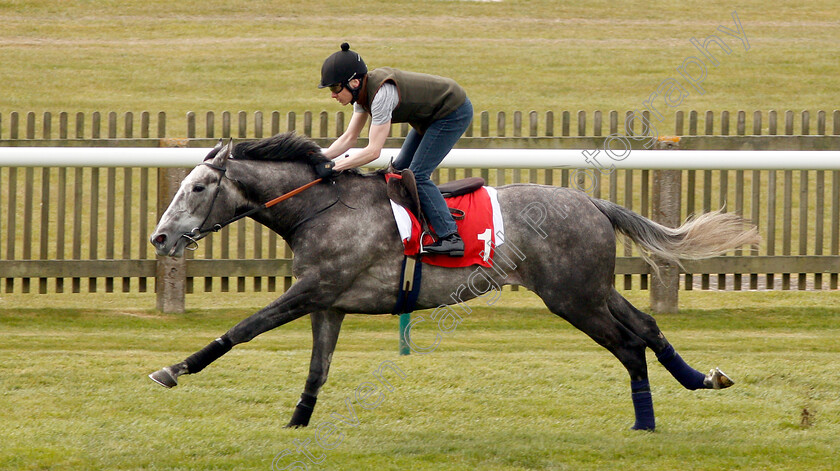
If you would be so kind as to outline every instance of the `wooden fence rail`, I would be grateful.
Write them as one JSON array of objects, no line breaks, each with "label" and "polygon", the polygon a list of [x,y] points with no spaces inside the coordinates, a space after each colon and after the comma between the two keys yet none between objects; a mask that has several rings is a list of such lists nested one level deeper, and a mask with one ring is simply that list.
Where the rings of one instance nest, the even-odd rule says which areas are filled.
[{"label": "wooden fence rail", "polygon": [[[781,114],[775,110],[748,112],[712,112],[680,111],[675,114],[673,133],[658,128],[648,112],[643,112],[640,119],[630,111],[623,113],[613,110],[605,114],[598,110],[590,114],[584,111],[572,112],[495,112],[481,111],[465,133],[465,137],[598,137],[612,134],[703,135],[733,136],[758,135],[840,135],[840,110],[811,112],[807,110],[798,113],[788,110]],[[154,113],[146,111],[140,113],[126,112],[121,115],[115,112],[72,113],[63,112],[57,113],[57,132],[52,131],[56,116],[53,112],[33,113],[10,112],[6,121],[0,116],[0,139],[63,139],[166,138],[167,134],[167,116],[164,112]],[[331,118],[328,112],[322,111],[317,114],[306,110],[300,118],[297,112],[227,112],[220,113],[221,119],[217,120],[217,113],[211,111],[201,114],[190,112],[186,118],[186,134],[177,137],[236,138],[257,138],[286,131],[294,131],[316,138],[335,137],[343,132],[346,121],[344,112],[339,111]],[[399,138],[407,135],[409,126],[402,124],[393,126],[392,135]],[[197,132],[202,120],[204,133]]]},{"label": "wooden fence rail", "polygon": [[[0,291],[13,292],[151,291],[157,265],[146,238],[168,202],[160,189],[167,171],[147,168],[11,168],[0,168]],[[840,260],[838,222],[840,218],[840,171],[687,170],[676,172],[680,190],[677,207],[679,218],[723,207],[746,216],[759,226],[764,241],[756,254],[744,248],[724,257],[689,264],[679,283],[686,289],[837,289]],[[675,114],[675,134],[697,137],[682,139],[683,149],[755,149],[798,150],[839,149],[840,112],[773,112],[690,112]],[[241,221],[202,242],[200,251],[190,254],[185,266],[186,291],[282,291],[291,284],[290,250],[280,238],[252,221]],[[652,134],[627,112],[491,113],[482,111],[459,145],[465,147],[557,148],[595,149],[611,134]],[[19,114],[0,115],[0,146],[158,146],[166,136],[166,115],[162,113]],[[255,138],[290,130],[302,132],[325,146],[345,128],[345,114],[277,112],[187,114],[187,145],[206,145],[209,137]],[[651,218],[656,195],[652,170],[618,170],[597,175],[587,188],[596,197],[609,199]],[[520,181],[559,186],[575,186],[574,169],[443,169],[433,175],[438,182],[479,174],[495,187]],[[620,243],[617,282],[619,287],[649,289],[649,272],[632,246]],[[397,147],[409,127],[395,124],[389,146]]]}]

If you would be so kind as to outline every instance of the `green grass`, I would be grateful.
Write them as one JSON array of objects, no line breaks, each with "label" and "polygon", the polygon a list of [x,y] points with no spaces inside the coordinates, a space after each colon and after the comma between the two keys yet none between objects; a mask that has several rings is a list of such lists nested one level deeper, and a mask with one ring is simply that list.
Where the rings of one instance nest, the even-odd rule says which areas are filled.
[{"label": "green grass", "polygon": [[[307,373],[311,338],[307,320],[298,321],[243,345],[172,391],[153,386],[145,374],[189,355],[276,295],[268,293],[189,295],[184,316],[154,313],[154,294],[0,295],[0,469],[270,469],[272,458],[298,440],[315,439],[315,426],[346,410],[345,401],[382,361],[393,360],[406,374],[375,410],[358,410],[359,426],[340,426],[344,438],[317,469],[507,470],[652,469],[832,469],[840,443],[839,335],[840,299],[837,292],[680,292],[683,314],[658,316],[659,324],[687,361],[701,369],[719,365],[738,382],[729,391],[686,392],[649,356],[658,423],[657,433],[634,433],[626,374],[615,359],[571,326],[546,313],[529,293],[508,293],[496,307],[480,307],[431,355],[396,356],[396,319],[349,316],[310,429],[284,430]],[[838,11],[833,1],[797,2],[683,2],[529,1],[476,2],[448,1],[305,2],[19,1],[0,1],[0,138],[8,138],[8,112],[111,112],[167,111],[169,136],[184,136],[186,111],[340,111],[316,84],[321,61],[347,39],[372,67],[389,66],[450,76],[464,85],[478,111],[571,111],[586,110],[636,109],[689,56],[698,54],[687,40],[721,34],[734,51],[708,72],[704,95],[690,92],[677,110],[747,110],[747,130],[751,130],[752,110],[834,110],[840,83]],[[730,12],[736,8],[751,45],[749,52],[715,28],[731,25]],[[647,305],[647,292],[624,293],[642,309]],[[672,112],[658,130],[670,134]],[[416,339],[428,342],[432,332],[419,330]]]},{"label": "green grass", "polygon": [[[325,460],[315,469],[521,470],[610,469],[832,469],[840,439],[840,387],[838,381],[840,298],[836,293],[683,293],[684,314],[657,316],[661,328],[686,360],[701,370],[718,365],[738,382],[727,391],[685,391],[648,355],[658,424],[655,434],[631,432],[632,412],[625,371],[613,357],[575,329],[546,312],[532,294],[508,293],[493,308],[472,302],[473,313],[429,355],[396,356],[396,318],[351,316],[345,322],[329,381],[323,389],[310,429],[283,430],[302,388],[308,366],[311,338],[307,320],[297,321],[240,346],[198,375],[183,377],[179,387],[169,391],[150,383],[145,374],[187,356],[259,306],[261,294],[248,299],[246,308],[240,296],[191,295],[186,315],[166,315],[134,307],[143,295],[100,295],[52,297],[3,296],[0,319],[4,340],[0,346],[0,408],[3,412],[0,469],[270,469],[274,456],[309,438],[311,451]],[[393,361],[406,376],[389,375],[394,391],[386,391],[378,407],[365,411],[353,398],[357,386],[373,380],[372,372],[385,360]],[[339,427],[341,443],[326,452],[315,445],[316,426],[328,421]],[[354,428],[329,417],[347,413],[346,397],[353,401],[359,424]],[[628,292],[629,299],[644,308],[646,293]],[[421,328],[416,334],[417,343],[431,341],[432,331]],[[809,422],[802,423],[803,410],[808,410]]]},{"label": "green grass", "polygon": [[[154,1],[35,1],[0,2],[4,28],[0,32],[3,79],[0,83],[0,111],[168,111],[170,136],[184,135],[183,115],[188,111],[336,111],[340,109],[317,85],[321,61],[347,39],[371,67],[389,66],[451,76],[466,87],[477,110],[505,111],[624,110],[636,108],[667,78],[677,78],[689,94],[676,110],[812,110],[837,108],[840,44],[837,40],[839,14],[834,1],[818,0],[805,6],[793,1],[775,2],[772,8],[757,0],[738,3],[715,1],[687,5],[677,2],[623,2],[620,9],[606,1],[527,1],[480,2],[462,1],[283,2],[249,1],[170,2]],[[720,66],[709,67],[701,96],[675,70],[688,57],[700,54],[688,41],[692,37],[703,39],[715,33],[733,49],[731,55],[720,54]],[[735,28],[731,14],[736,9],[751,48],[747,52],[740,41],[717,30],[718,25]],[[659,131],[670,134],[673,112]]]}]

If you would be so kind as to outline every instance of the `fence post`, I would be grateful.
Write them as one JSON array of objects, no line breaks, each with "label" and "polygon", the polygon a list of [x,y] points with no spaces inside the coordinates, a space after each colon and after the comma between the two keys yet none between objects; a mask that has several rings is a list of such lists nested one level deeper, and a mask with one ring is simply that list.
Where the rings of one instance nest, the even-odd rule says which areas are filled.
[{"label": "fence post", "polygon": [[[165,313],[183,313],[185,309],[186,271],[186,261],[183,255],[179,257],[157,256],[155,284],[156,288],[157,309]],[[159,216],[165,211],[178,189],[181,181],[186,177],[186,169],[180,168],[160,168],[158,172],[158,185],[157,212]],[[160,147],[186,147],[187,139],[161,139]]]},{"label": "fence post", "polygon": [[[652,212],[653,220],[668,227],[679,227],[681,220],[681,170],[653,170],[652,196]],[[679,267],[671,265],[660,259],[655,259],[660,267],[658,276],[654,273],[652,277],[650,288],[650,300],[652,313],[678,313],[679,271]],[[657,149],[679,149],[679,137],[660,137]]]}]

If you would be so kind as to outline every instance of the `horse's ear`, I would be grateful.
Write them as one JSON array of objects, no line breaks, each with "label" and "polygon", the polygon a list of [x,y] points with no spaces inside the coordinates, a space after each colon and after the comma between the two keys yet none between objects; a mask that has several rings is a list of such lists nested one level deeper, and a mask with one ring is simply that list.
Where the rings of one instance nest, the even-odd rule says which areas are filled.
[{"label": "horse's ear", "polygon": [[[219,167],[225,168],[228,159],[232,154],[234,146],[233,140],[231,137],[223,146],[213,160],[213,164]],[[221,139],[220,142],[221,145]]]},{"label": "horse's ear", "polygon": [[207,155],[204,159],[205,162],[214,158],[215,158],[223,147],[224,141],[221,137],[214,147]]}]

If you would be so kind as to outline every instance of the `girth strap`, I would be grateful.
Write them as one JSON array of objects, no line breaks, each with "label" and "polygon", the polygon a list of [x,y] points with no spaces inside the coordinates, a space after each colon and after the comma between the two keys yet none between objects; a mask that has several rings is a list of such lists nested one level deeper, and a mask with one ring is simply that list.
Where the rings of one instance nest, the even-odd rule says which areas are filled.
[{"label": "girth strap", "polygon": [[392,314],[396,315],[413,312],[416,307],[417,300],[420,292],[422,277],[422,264],[419,256],[415,257],[405,256],[403,261],[397,302],[392,310]]}]

